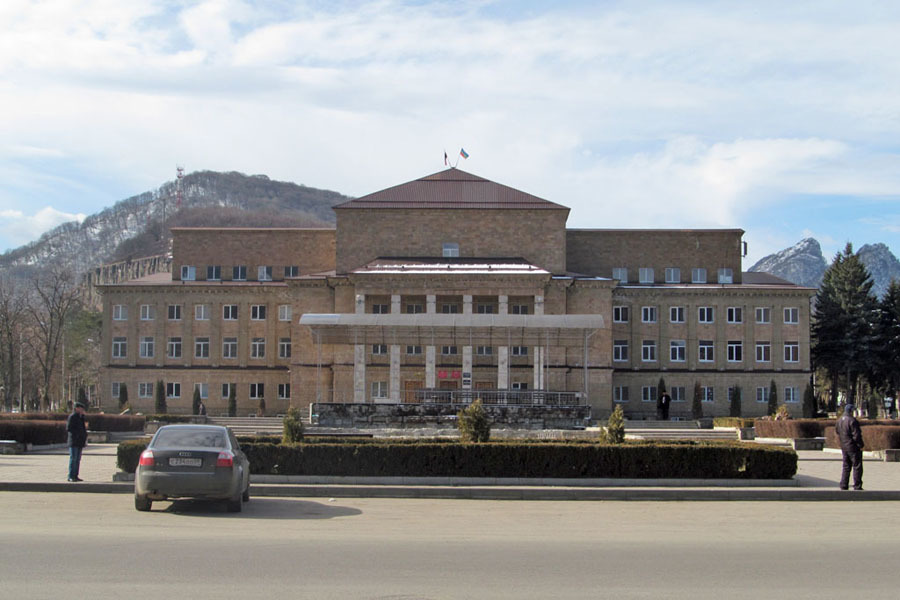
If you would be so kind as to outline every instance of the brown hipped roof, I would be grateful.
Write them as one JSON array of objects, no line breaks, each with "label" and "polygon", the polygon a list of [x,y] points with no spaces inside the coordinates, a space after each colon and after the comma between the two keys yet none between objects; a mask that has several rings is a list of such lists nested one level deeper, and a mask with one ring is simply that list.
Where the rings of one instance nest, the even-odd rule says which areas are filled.
[{"label": "brown hipped roof", "polygon": [[568,210],[568,208],[526,193],[453,168],[443,171],[336,205],[333,209],[381,208],[402,209],[406,208],[473,209],[558,209]]}]

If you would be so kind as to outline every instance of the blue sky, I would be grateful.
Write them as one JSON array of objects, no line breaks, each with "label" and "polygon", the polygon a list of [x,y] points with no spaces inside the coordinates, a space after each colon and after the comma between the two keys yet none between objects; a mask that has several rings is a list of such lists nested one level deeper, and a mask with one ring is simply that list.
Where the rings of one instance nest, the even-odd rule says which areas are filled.
[{"label": "blue sky", "polygon": [[0,251],[26,243],[62,221],[78,219],[174,178],[175,169],[237,171],[360,195],[443,169],[443,150],[455,157],[463,146],[471,156],[460,168],[571,207],[569,227],[741,227],[750,246],[745,268],[763,256],[813,235],[829,258],[845,244],[883,242],[900,253],[900,28],[900,2],[487,2],[315,2],[215,0],[193,2],[98,0],[4,0],[0,5]]}]

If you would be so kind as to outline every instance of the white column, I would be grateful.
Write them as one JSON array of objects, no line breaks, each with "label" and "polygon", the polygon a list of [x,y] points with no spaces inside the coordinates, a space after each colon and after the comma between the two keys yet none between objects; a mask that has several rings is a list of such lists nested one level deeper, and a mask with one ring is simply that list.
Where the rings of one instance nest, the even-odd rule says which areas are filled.
[{"label": "white column", "polygon": [[365,364],[366,352],[366,347],[362,344],[354,344],[354,403],[361,403],[366,402],[366,368]]},{"label": "white column", "polygon": [[436,314],[436,295],[430,294],[426,296],[426,314]]},{"label": "white column", "polygon": [[497,390],[504,390],[509,389],[509,346],[500,346],[498,349],[497,386]]},{"label": "white column", "polygon": [[365,314],[365,294],[357,294],[355,298],[355,314]]},{"label": "white column", "polygon": [[544,390],[544,373],[543,369],[544,363],[544,347],[536,346],[532,348],[534,354],[533,367],[533,371],[534,375],[533,380],[533,386],[535,390]]},{"label": "white column", "polygon": [[436,388],[435,356],[435,345],[428,345],[426,348],[426,375],[425,388]]},{"label": "white column", "polygon": [[534,315],[544,315],[544,299],[543,295],[534,295]]},{"label": "white column", "polygon": [[389,394],[391,402],[400,403],[400,345],[395,344],[390,346],[390,369]]},{"label": "white column", "polygon": [[508,314],[508,295],[498,295],[498,312],[500,315],[504,315]]},{"label": "white column", "polygon": [[472,315],[472,300],[473,299],[472,295],[463,295],[463,314]]},{"label": "white column", "polygon": [[391,314],[400,314],[401,310],[401,296],[397,294],[391,294]]},{"label": "white column", "polygon": [[468,390],[472,389],[472,381],[473,349],[471,345],[463,346],[462,367],[462,372],[463,382],[462,389]]}]

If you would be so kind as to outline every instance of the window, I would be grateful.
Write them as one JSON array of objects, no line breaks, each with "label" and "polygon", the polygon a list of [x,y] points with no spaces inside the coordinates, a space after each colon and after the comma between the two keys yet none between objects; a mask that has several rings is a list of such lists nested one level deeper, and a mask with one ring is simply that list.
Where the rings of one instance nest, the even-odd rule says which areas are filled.
[{"label": "window", "polygon": [[793,363],[799,362],[799,342],[784,342],[784,362]]},{"label": "window", "polygon": [[684,362],[686,359],[686,340],[670,340],[670,361],[677,362]]},{"label": "window", "polygon": [[615,340],[613,344],[613,360],[617,362],[624,362],[629,360],[629,344],[627,340]]},{"label": "window", "polygon": [[756,307],[755,311],[756,313],[756,324],[766,324],[770,323],[771,319],[771,311],[769,307]]},{"label": "window", "polygon": [[654,306],[643,306],[642,309],[642,322],[647,323],[655,323],[657,320],[657,308]]},{"label": "window", "polygon": [[756,387],[756,401],[760,403],[768,403],[769,399],[769,394],[770,390],[769,387]]},{"label": "window", "polygon": [[729,284],[733,283],[733,273],[731,268],[718,268],[718,284]]},{"label": "window", "polygon": [[153,358],[155,353],[155,346],[154,337],[141,337],[140,342],[140,358]]},{"label": "window", "polygon": [[246,281],[247,277],[247,269],[246,265],[234,265],[232,271],[232,279],[235,281]]},{"label": "window", "polygon": [[727,358],[728,362],[740,362],[743,360],[742,353],[742,341],[727,341]]},{"label": "window", "polygon": [[279,305],[278,310],[278,317],[279,321],[290,321],[292,317],[292,305]]},{"label": "window", "polygon": [[458,304],[454,303],[445,303],[441,305],[441,314],[456,314],[459,312],[459,308]]},{"label": "window", "polygon": [[513,304],[510,308],[511,314],[518,315],[529,315],[529,306],[525,304]]},{"label": "window", "polygon": [[406,306],[406,314],[419,314],[424,313],[424,306],[420,303],[408,303]]},{"label": "window", "polygon": [[656,340],[644,340],[642,343],[642,361],[647,362],[653,362],[657,360],[656,351]]},{"label": "window", "polygon": [[127,358],[127,337],[113,337],[112,342],[112,358]]},{"label": "window", "polygon": [[291,338],[287,337],[283,337],[279,339],[279,358],[291,358],[292,354],[292,343]]},{"label": "window", "polygon": [[494,314],[494,306],[491,304],[481,303],[476,304],[476,314]]},{"label": "window", "polygon": [[212,281],[217,281],[221,280],[221,266],[207,265],[207,274],[206,279]]},{"label": "window", "polygon": [[698,307],[698,321],[701,323],[714,323],[714,307]]},{"label": "window", "polygon": [[799,402],[798,387],[786,386],[784,389],[784,403],[795,403]]},{"label": "window", "polygon": [[685,314],[684,307],[674,306],[670,308],[670,323],[684,323],[685,319]]},{"label": "window", "polygon": [[[420,355],[423,353],[421,345],[406,345],[406,355]],[[482,346],[478,348],[483,348]]]},{"label": "window", "polygon": [[371,386],[372,398],[381,399],[388,398],[388,385],[386,381],[374,381]]},{"label": "window", "polygon": [[257,277],[258,281],[272,281],[273,277],[273,270],[272,266],[266,266],[262,265],[258,267],[258,275]]},{"label": "window", "polygon": [[251,399],[259,399],[264,397],[265,389],[265,383],[250,383],[249,386],[249,395]]},{"label": "window", "polygon": [[191,281],[196,280],[196,267],[188,265],[181,265],[181,280]]},{"label": "window", "polygon": [[528,346],[518,345],[520,346],[513,346],[510,348],[512,356],[518,356],[523,357],[528,356]]},{"label": "window", "polygon": [[692,268],[692,283],[696,283],[705,284],[707,280],[706,268]]},{"label": "window", "polygon": [[238,346],[238,342],[236,337],[223,337],[222,357],[225,358],[233,359],[237,358]]},{"label": "window", "polygon": [[251,320],[266,320],[266,305],[251,305]]},{"label": "window", "polygon": [[209,337],[195,337],[195,352],[194,354],[195,358],[209,358]]},{"label": "window", "polygon": [[140,382],[138,385],[138,396],[141,398],[149,398],[153,397],[153,383],[149,382]]},{"label": "window", "polygon": [[626,386],[616,386],[613,388],[614,394],[614,402],[621,403],[627,403],[629,400],[629,388]]},{"label": "window", "polygon": [[629,307],[625,306],[613,306],[613,322],[619,322],[624,323],[629,321]]},{"label": "window", "polygon": [[493,346],[476,346],[476,355],[481,356],[493,356]]},{"label": "window", "polygon": [[710,386],[701,386],[701,401],[707,403],[711,403],[715,401],[714,387]]},{"label": "window", "polygon": [[168,358],[182,358],[182,341],[181,337],[169,337],[167,343],[167,354]]},{"label": "window", "polygon": [[441,349],[441,354],[444,355],[456,355],[457,353],[457,346],[442,346]]},{"label": "window", "polygon": [[223,305],[223,320],[238,320],[238,305],[234,304],[229,305]]},{"label": "window", "polygon": [[784,324],[799,324],[799,309],[795,307],[784,308]]},{"label": "window", "polygon": [[374,355],[387,355],[388,351],[388,348],[386,344],[373,344],[372,346],[371,353]]},{"label": "window", "polygon": [[612,278],[619,281],[621,283],[628,283],[628,269],[620,267],[618,268],[613,268],[612,273]]},{"label": "window", "polygon": [[208,383],[195,383],[195,390],[198,390],[200,398],[204,400],[208,399]]},{"label": "window", "polygon": [[282,383],[278,385],[278,399],[289,399],[291,395],[290,388],[291,387],[289,383]]},{"label": "window", "polygon": [[459,247],[458,243],[448,242],[444,242],[442,246],[442,257],[452,258],[453,257],[459,257]]},{"label": "window", "polygon": [[511,389],[514,390],[523,391],[528,389],[528,384],[524,382],[513,382],[511,385]]},{"label": "window", "polygon": [[236,383],[223,383],[221,386],[221,396],[224,400],[230,398],[232,390],[235,390],[236,395]]},{"label": "window", "polygon": [[299,266],[295,265],[289,266],[284,266],[284,270],[283,272],[285,278],[294,277],[299,277]]},{"label": "window", "polygon": [[153,305],[145,304],[140,306],[140,316],[141,320],[155,320],[155,308]]},{"label": "window", "polygon": [[657,386],[642,386],[642,402],[656,402],[657,398]]},{"label": "window", "polygon": [[372,304],[372,314],[389,314],[390,310],[388,304]]},{"label": "window", "polygon": [[680,268],[674,267],[667,267],[665,270],[665,283],[680,283],[681,279],[680,274]]},{"label": "window", "polygon": [[654,268],[639,268],[639,282],[643,284],[650,284],[654,283]]},{"label": "window", "polygon": [[168,382],[166,385],[166,396],[169,398],[180,398],[181,394],[181,384],[174,382]]},{"label": "window", "polygon": [[118,398],[121,392],[121,388],[122,382],[111,382],[111,395],[114,399]]},{"label": "window", "polygon": [[210,316],[210,306],[207,304],[198,304],[194,306],[195,310],[195,314],[194,316],[195,320],[209,320]]},{"label": "window", "polygon": [[698,343],[698,360],[701,362],[715,362],[714,349],[714,344],[712,340],[700,340]]},{"label": "window", "polygon": [[117,304],[113,306],[113,320],[127,320],[128,316],[128,311],[126,305]]},{"label": "window", "polygon": [[251,339],[251,358],[255,358],[259,359],[265,357],[265,338],[257,337]]},{"label": "window", "polygon": [[182,306],[179,304],[170,304],[167,308],[169,320],[181,320],[182,310]]},{"label": "window", "polygon": [[735,324],[743,322],[743,316],[742,307],[728,307],[726,312],[727,316],[727,322],[730,323],[735,323]]},{"label": "window", "polygon": [[686,392],[684,386],[673,386],[670,390],[670,396],[673,402],[682,402],[686,401]]},{"label": "window", "polygon": [[771,346],[770,342],[766,341],[760,341],[756,343],[756,362],[771,362]]}]

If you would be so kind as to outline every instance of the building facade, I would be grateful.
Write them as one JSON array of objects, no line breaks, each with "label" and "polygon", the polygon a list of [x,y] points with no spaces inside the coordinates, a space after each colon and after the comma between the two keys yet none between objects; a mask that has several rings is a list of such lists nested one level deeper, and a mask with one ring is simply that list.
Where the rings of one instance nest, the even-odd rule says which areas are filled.
[{"label": "building facade", "polygon": [[282,413],[291,405],[305,410],[314,403],[390,404],[465,403],[477,396],[487,403],[541,406],[588,405],[595,419],[605,418],[617,403],[633,418],[653,417],[661,377],[673,397],[672,417],[688,416],[695,387],[700,386],[705,415],[728,415],[730,394],[740,386],[745,416],[766,413],[770,384],[774,381],[781,401],[797,414],[809,375],[809,302],[814,291],[770,276],[741,272],[742,230],[597,230],[565,229],[570,209],[453,168],[337,205],[335,229],[173,228],[172,272],[103,287],[103,409],[114,410],[122,384],[135,411],[152,412],[155,381],[165,382],[169,412],[189,412],[195,387],[212,414],[224,414],[232,387],[241,413]]}]

